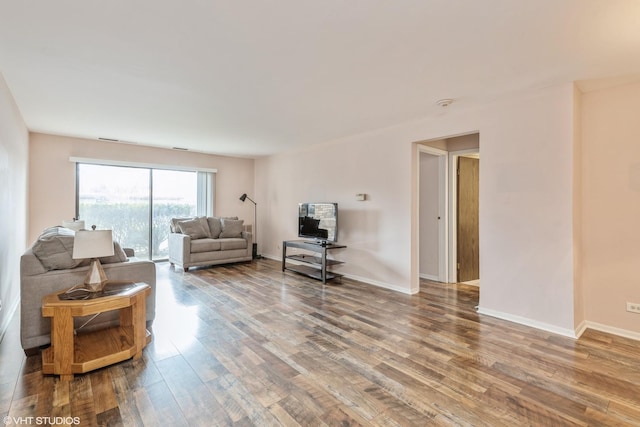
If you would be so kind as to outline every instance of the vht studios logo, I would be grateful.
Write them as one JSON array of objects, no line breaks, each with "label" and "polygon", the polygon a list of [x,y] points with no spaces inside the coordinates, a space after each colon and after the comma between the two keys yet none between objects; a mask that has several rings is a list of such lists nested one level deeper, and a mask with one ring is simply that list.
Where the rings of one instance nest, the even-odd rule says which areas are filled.
[{"label": "vht studios logo", "polygon": [[5,416],[3,420],[5,425],[49,425],[53,426],[58,425],[80,425],[80,417],[32,417],[34,416],[19,417]]}]

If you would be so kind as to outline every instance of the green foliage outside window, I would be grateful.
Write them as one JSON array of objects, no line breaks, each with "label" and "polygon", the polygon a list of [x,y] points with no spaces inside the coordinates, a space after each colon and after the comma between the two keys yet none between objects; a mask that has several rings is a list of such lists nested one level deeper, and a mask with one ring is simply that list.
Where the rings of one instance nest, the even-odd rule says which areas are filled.
[{"label": "green foliage outside window", "polygon": [[[97,229],[112,229],[114,241],[120,242],[121,246],[134,249],[137,257],[142,258],[149,258],[149,205],[145,203],[101,203],[81,203],[79,207],[80,218],[85,220],[87,229],[96,224]],[[195,217],[194,206],[186,204],[155,203],[154,208],[152,226],[152,253],[154,259],[168,257],[168,236],[170,232],[170,219],[176,217]]]}]

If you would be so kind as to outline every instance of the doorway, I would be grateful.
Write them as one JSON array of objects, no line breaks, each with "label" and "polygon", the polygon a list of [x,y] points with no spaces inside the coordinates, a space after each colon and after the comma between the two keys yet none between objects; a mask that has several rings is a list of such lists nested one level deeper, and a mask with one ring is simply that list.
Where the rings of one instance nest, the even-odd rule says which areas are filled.
[{"label": "doorway", "polygon": [[[417,221],[417,249],[418,278],[450,283],[462,282],[479,285],[480,272],[479,225],[479,133],[417,143],[418,162]],[[426,267],[425,259],[433,250],[437,245],[438,270],[434,269],[435,264],[432,258],[430,269]],[[440,232],[435,234],[434,218]],[[459,165],[462,165],[462,177],[458,176]],[[442,237],[435,246],[435,236]],[[425,169],[425,164],[431,164],[431,169]],[[426,192],[425,187],[431,188],[430,193]],[[435,211],[433,204],[439,207]]]}]

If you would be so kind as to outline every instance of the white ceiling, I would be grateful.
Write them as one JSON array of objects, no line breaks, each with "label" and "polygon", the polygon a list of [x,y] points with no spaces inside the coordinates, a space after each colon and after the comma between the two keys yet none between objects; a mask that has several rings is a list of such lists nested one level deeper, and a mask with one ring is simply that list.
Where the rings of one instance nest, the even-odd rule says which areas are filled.
[{"label": "white ceiling", "polygon": [[572,81],[640,73],[640,0],[178,0],[0,0],[0,68],[30,131],[89,138],[103,137],[153,146],[182,147],[204,152],[255,157],[307,145],[438,114],[437,99],[455,98],[449,109],[473,106],[528,89]]}]

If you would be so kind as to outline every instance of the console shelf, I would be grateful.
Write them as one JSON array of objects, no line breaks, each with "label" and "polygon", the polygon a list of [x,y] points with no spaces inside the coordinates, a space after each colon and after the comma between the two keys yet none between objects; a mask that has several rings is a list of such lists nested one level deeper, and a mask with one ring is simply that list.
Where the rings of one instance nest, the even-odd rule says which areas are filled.
[{"label": "console shelf", "polygon": [[[337,249],[346,248],[346,246],[332,243],[297,240],[283,241],[282,271],[288,270],[303,274],[326,283],[326,281],[341,277],[343,275],[327,270],[328,267],[344,263],[341,261],[327,258],[327,253],[333,249]],[[287,255],[287,248],[297,248],[312,252],[314,254],[295,254]],[[293,263],[286,261],[293,261]]]}]

